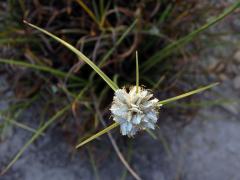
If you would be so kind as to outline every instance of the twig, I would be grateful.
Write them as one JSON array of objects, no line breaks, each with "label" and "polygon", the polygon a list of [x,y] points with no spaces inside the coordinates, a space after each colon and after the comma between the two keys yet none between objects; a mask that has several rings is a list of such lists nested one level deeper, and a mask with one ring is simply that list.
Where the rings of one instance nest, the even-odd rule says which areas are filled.
[{"label": "twig", "polygon": [[[137,180],[142,180],[142,178],[131,168],[129,164],[125,159],[121,152],[120,151],[119,147],[118,146],[111,133],[112,132],[107,132],[108,137],[113,147],[119,158],[123,164],[133,177]],[[94,94],[95,93],[92,93],[93,95],[94,101],[93,99],[95,109],[98,116],[100,120],[100,121],[105,128],[106,126],[106,125],[101,114],[99,110],[99,106],[97,102],[98,102],[95,95]]]}]

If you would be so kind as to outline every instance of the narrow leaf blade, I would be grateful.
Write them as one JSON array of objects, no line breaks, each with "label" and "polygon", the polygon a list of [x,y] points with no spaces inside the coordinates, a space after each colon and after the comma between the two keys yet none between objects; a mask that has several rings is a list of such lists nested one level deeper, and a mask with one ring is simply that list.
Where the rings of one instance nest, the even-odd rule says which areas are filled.
[{"label": "narrow leaf blade", "polygon": [[206,90],[214,87],[219,84],[218,82],[216,83],[214,83],[207,86],[205,86],[201,88],[199,88],[195,90],[185,93],[175,97],[160,101],[159,100],[159,104],[166,105],[164,104],[170,103],[174,101],[176,101],[183,98],[199,93]]},{"label": "narrow leaf blade", "polygon": [[32,64],[22,61],[10,59],[4,59],[0,58],[0,63],[4,63],[6,64],[20,66],[28,68],[35,69],[41,71],[47,72],[54,75],[61,77],[64,77],[62,78],[69,76],[70,79],[75,80],[81,82],[85,82],[84,80],[80,78],[73,75],[69,75],[66,73],[49,67],[41,65],[38,65]]},{"label": "narrow leaf blade", "polygon": [[24,23],[25,23],[31,27],[38,30],[47,35],[51,37],[63,45],[77,55],[79,58],[81,60],[88,64],[103,80],[115,91],[118,89],[118,86],[102,71],[87,57],[81,52],[73,46],[65,41],[61,39],[49,32],[39,27],[27,22],[28,21],[24,21]]},{"label": "narrow leaf blade", "polygon": [[42,135],[42,134],[52,123],[66,112],[70,107],[69,105],[65,107],[59,111],[50,119],[41,127],[37,130],[37,131],[31,138],[31,139],[26,142],[26,143],[18,152],[6,167],[1,171],[0,176],[6,173],[15,163],[22,155],[29,146],[41,135]]},{"label": "narrow leaf blade", "polygon": [[119,127],[119,124],[115,122],[116,123],[114,123],[101,131],[90,137],[76,146],[76,148],[79,148],[84,145],[95,139],[104,134],[117,127],[118,125]]}]

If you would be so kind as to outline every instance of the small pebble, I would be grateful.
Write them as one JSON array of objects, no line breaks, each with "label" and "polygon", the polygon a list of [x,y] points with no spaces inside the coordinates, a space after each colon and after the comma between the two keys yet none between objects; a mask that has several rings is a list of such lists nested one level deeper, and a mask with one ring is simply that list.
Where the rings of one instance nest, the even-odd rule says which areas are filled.
[{"label": "small pebble", "polygon": [[240,63],[240,50],[238,50],[234,55],[234,60],[239,63]]},{"label": "small pebble", "polygon": [[239,113],[239,107],[238,103],[224,104],[223,102],[222,106],[224,109],[231,113],[235,115],[238,115]]},{"label": "small pebble", "polygon": [[240,75],[238,76],[236,76],[233,81],[233,85],[235,89],[240,89]]},{"label": "small pebble", "polygon": [[226,74],[223,74],[223,73],[219,75],[219,77],[221,81],[225,81],[228,80],[228,76],[227,78]]}]

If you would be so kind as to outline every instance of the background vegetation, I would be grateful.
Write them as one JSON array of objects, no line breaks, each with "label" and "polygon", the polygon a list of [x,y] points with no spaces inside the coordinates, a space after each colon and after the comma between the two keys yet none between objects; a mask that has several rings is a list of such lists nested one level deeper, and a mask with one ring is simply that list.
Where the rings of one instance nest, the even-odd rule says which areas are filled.
[{"label": "background vegetation", "polygon": [[[108,76],[112,77],[119,86],[135,84],[135,51],[138,49],[140,69],[140,83],[153,90],[160,99],[164,99],[168,96],[179,94],[191,88],[194,80],[198,79],[193,87],[207,83],[203,76],[208,73],[204,70],[194,68],[197,61],[198,51],[202,46],[198,38],[190,44],[184,46],[201,32],[219,21],[234,10],[238,5],[237,3],[226,10],[226,5],[220,3],[218,9],[208,1],[200,3],[190,0],[183,1],[173,0],[160,0],[122,1],[113,1],[53,0],[48,1],[10,0],[0,3],[0,45],[1,49],[0,68],[2,74],[7,72],[9,81],[17,99],[12,102],[12,106],[1,113],[5,120],[0,129],[2,138],[8,126],[15,125],[24,129],[35,132],[31,127],[16,121],[18,116],[31,106],[40,106],[40,117],[39,128],[46,122],[53,123],[57,118],[69,144],[75,146],[75,144],[103,127],[95,107],[103,117],[109,117],[109,108],[113,94],[103,81],[93,73],[91,69],[81,62],[65,47],[24,24],[23,20],[33,23],[55,34],[76,47],[96,63]],[[178,110],[167,111],[163,118],[169,111],[173,117],[175,111],[179,117],[186,110],[185,106],[178,106]],[[70,103],[69,109],[58,110]],[[194,115],[195,109],[188,110],[188,114]],[[191,106],[191,98],[185,102]]]}]

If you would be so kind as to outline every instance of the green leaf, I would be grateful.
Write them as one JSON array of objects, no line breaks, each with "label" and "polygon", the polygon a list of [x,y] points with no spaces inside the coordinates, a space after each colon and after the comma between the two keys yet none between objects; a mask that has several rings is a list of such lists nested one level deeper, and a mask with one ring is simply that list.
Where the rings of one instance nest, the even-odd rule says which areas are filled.
[{"label": "green leaf", "polygon": [[87,57],[81,52],[73,46],[49,32],[39,27],[25,21],[23,22],[25,23],[33,28],[34,28],[51,37],[57,41],[62,44],[67,48],[77,55],[79,58],[81,60],[88,64],[103,80],[115,91],[118,89],[118,86],[102,71]]},{"label": "green leaf", "polygon": [[4,59],[0,58],[0,63],[4,63],[6,64],[20,66],[28,68],[35,69],[41,71],[47,72],[54,75],[65,78],[65,77],[69,77],[70,79],[74,80],[84,83],[86,82],[82,79],[73,75],[69,75],[66,73],[49,67],[41,65],[37,65],[28,63],[23,61],[21,61],[10,59]]},{"label": "green leaf", "polygon": [[136,91],[138,94],[139,86],[139,68],[138,57],[138,53],[136,50],[136,89],[137,87]]},{"label": "green leaf", "polygon": [[114,123],[101,131],[90,137],[76,146],[76,148],[79,148],[84,145],[95,139],[104,134],[117,127],[118,125],[119,127],[119,123],[115,123],[117,122]]},{"label": "green leaf", "polygon": [[212,88],[220,83],[217,83],[219,82],[215,83],[214,83],[207,86],[201,87],[203,88],[199,88],[195,90],[188,92],[178,96],[171,98],[165,100],[159,101],[159,105],[160,104],[164,105],[171,102],[176,101],[183,98],[199,93],[208,89]]}]

